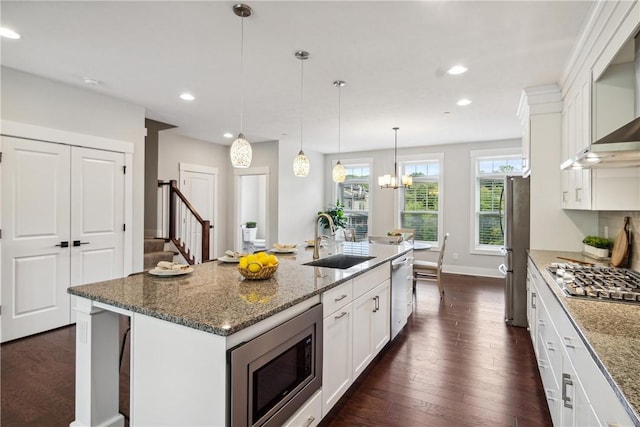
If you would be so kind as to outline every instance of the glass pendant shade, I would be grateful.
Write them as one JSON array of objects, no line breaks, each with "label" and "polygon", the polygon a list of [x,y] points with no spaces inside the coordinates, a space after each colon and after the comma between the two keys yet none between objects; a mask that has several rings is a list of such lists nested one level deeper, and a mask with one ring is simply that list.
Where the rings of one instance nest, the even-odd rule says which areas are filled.
[{"label": "glass pendant shade", "polygon": [[250,144],[241,132],[235,141],[234,140],[231,146],[230,152],[230,156],[233,167],[238,168],[247,168],[250,166],[252,159],[252,149]]},{"label": "glass pendant shade", "polygon": [[308,176],[310,169],[310,162],[308,158],[301,149],[298,154],[295,158],[293,163],[293,167],[294,175],[298,177],[304,177]]},{"label": "glass pendant shade", "polygon": [[337,164],[333,167],[332,171],[332,175],[333,181],[337,183],[341,183],[345,181],[346,176],[346,172],[344,167],[338,159]]}]

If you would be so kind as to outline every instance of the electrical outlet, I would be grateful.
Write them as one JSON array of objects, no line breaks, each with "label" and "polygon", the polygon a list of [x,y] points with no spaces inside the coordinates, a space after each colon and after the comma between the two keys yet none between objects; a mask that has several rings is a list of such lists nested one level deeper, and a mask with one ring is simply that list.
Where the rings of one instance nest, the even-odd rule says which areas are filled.
[{"label": "electrical outlet", "polygon": [[453,260],[458,260],[458,253],[453,253],[452,258],[453,256]]}]

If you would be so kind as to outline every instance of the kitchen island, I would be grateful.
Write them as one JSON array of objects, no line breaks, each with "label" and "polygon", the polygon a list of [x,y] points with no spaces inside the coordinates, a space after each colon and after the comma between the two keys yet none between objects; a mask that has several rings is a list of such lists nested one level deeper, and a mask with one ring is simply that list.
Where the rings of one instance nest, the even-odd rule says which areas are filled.
[{"label": "kitchen island", "polygon": [[[578,342],[566,343],[550,347],[548,358],[553,359],[553,353],[565,344],[573,351],[586,350],[597,367],[596,374],[583,375],[582,384],[589,394],[590,384],[596,384],[594,378],[601,374],[608,384],[600,385],[589,398],[589,404],[593,407],[604,406],[606,411],[619,404],[629,418],[622,416],[623,421],[618,421],[618,425],[631,425],[640,426],[640,360],[640,304],[594,300],[568,296],[556,282],[556,277],[547,270],[551,263],[567,262],[557,257],[562,257],[590,262],[594,262],[578,253],[535,250],[530,250],[529,257],[534,265],[535,271],[530,279],[535,281],[535,276],[542,278],[544,282],[536,281],[546,289],[540,289],[538,293],[547,292],[561,305],[562,313],[556,312],[555,318],[549,301],[545,304],[553,322],[566,315],[577,333]],[[604,400],[607,387],[612,390],[619,403]],[[548,394],[552,416],[554,402],[563,402]],[[538,320],[538,325],[529,325],[533,328],[548,328],[544,321]],[[567,341],[570,335],[559,329],[561,340]],[[581,367],[572,361],[579,377]],[[529,305],[540,310],[539,304],[530,301]],[[541,365],[548,368],[549,360]],[[538,354],[538,359],[547,357]]]},{"label": "kitchen island", "polygon": [[195,266],[193,273],[174,277],[157,277],[145,272],[124,278],[69,288],[69,293],[76,297],[74,307],[77,316],[76,361],[76,418],[72,426],[122,426],[124,421],[118,410],[118,391],[119,313],[131,318],[131,425],[198,425],[219,426],[228,425],[227,350],[257,336],[302,313],[320,302],[322,293],[384,265],[413,249],[410,244],[378,245],[346,242],[337,246],[337,253],[374,257],[347,269],[333,269],[301,265],[312,260],[312,250],[300,248],[294,254],[279,254],[279,269],[270,280],[250,281],[242,278],[235,263],[211,262]]}]

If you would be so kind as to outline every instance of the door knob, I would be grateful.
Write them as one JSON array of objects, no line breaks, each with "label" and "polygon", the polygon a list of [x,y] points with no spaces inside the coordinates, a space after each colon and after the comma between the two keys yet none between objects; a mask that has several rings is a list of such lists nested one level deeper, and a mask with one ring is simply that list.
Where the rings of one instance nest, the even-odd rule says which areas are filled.
[{"label": "door knob", "polygon": [[64,248],[69,247],[69,242],[67,241],[61,241],[60,244],[55,245],[56,247],[60,247]]},{"label": "door knob", "polygon": [[75,247],[77,246],[89,244],[91,242],[82,242],[79,240],[74,240],[73,242],[73,246]]}]

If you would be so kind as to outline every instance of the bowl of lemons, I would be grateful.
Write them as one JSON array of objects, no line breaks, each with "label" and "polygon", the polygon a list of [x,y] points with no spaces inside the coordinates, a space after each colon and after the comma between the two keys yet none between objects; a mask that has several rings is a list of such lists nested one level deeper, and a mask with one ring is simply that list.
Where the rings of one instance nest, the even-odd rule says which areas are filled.
[{"label": "bowl of lemons", "polygon": [[265,252],[260,252],[241,257],[238,263],[238,270],[243,277],[250,280],[265,280],[271,278],[277,270],[279,264],[278,259],[275,255],[269,254]]}]

